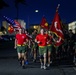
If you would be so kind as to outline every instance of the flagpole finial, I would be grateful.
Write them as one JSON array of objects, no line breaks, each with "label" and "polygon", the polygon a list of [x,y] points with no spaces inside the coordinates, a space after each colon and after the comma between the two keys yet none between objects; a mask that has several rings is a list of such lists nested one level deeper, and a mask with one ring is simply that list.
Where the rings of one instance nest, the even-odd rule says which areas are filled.
[{"label": "flagpole finial", "polygon": [[60,4],[58,4],[58,6],[59,8]]},{"label": "flagpole finial", "polygon": [[57,12],[60,6],[60,5],[59,3],[56,9],[56,13]]}]

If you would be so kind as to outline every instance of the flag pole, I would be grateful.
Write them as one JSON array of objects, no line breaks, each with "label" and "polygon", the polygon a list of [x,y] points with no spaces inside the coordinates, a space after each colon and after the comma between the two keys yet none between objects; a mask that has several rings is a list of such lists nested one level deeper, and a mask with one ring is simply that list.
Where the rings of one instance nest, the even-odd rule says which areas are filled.
[{"label": "flag pole", "polygon": [[59,3],[56,9],[56,11],[57,13],[60,6],[60,4]]}]

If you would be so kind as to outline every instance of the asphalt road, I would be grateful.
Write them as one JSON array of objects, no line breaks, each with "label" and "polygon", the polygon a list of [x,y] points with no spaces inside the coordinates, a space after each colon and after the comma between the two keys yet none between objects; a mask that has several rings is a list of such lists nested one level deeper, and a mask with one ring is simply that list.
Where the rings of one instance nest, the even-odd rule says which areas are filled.
[{"label": "asphalt road", "polygon": [[40,65],[38,61],[37,63],[29,62],[28,66],[27,64],[25,69],[22,69],[22,68],[19,64],[16,58],[10,58],[8,59],[0,59],[0,75],[76,75],[76,68],[71,65],[68,66],[66,65],[53,66],[51,65],[49,69],[45,70],[44,69],[40,69]]},{"label": "asphalt road", "polygon": [[69,61],[65,62],[65,60],[63,61],[56,60],[54,61],[53,62],[50,67],[51,68],[46,69],[48,70],[40,69],[40,65],[39,60],[35,63],[32,62],[31,58],[29,58],[29,64],[24,66],[26,66],[27,67],[25,69],[21,69],[23,68],[19,65],[19,63],[17,59],[17,54],[15,49],[13,49],[13,43],[5,43],[4,45],[0,45],[1,46],[0,49],[0,75],[76,75],[76,67],[72,64],[67,64],[70,63]]}]

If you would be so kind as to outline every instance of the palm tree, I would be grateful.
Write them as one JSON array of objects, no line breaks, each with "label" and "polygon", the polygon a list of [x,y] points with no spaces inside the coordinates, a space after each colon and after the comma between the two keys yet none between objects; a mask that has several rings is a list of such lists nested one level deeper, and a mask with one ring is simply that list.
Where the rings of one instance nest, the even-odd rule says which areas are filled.
[{"label": "palm tree", "polygon": [[17,20],[18,18],[19,13],[18,15],[19,10],[18,12],[19,8],[18,7],[19,3],[24,4],[22,5],[26,5],[26,0],[15,0],[15,6],[17,10]]},{"label": "palm tree", "polygon": [[9,5],[2,0],[0,0],[0,9],[3,9],[5,7],[9,7]]}]

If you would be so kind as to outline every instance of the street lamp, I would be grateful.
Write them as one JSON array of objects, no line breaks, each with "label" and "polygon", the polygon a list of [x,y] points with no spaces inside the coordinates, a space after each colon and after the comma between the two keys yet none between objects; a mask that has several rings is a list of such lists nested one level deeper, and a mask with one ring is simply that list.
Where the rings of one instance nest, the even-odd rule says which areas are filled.
[{"label": "street lamp", "polygon": [[40,12],[37,10],[35,10],[35,12]]}]

